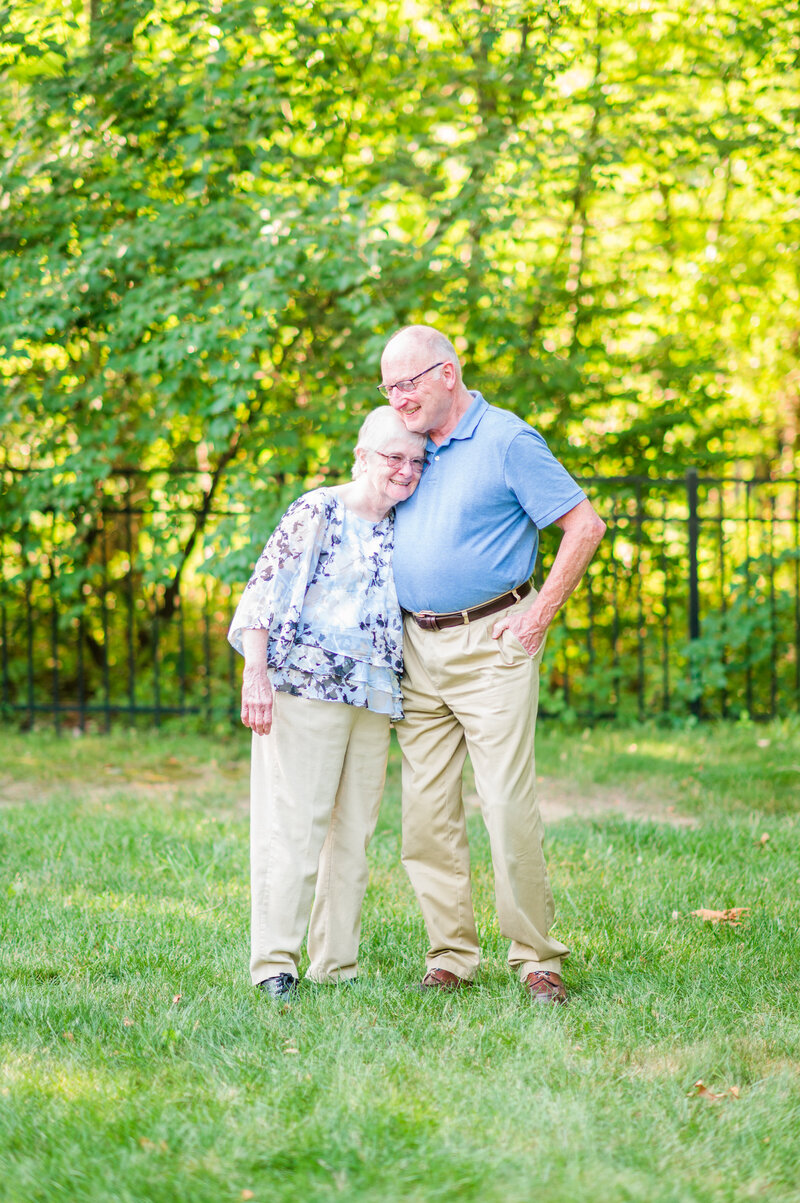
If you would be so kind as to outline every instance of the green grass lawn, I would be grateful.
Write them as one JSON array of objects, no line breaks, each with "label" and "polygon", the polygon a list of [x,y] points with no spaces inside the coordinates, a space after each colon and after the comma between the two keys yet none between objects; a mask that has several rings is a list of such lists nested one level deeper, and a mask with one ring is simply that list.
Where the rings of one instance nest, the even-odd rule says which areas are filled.
[{"label": "green grass lawn", "polygon": [[[570,1006],[553,1010],[529,1004],[509,970],[494,917],[488,846],[479,816],[470,818],[476,906],[486,956],[477,989],[457,998],[423,995],[414,989],[422,971],[426,938],[399,858],[399,771],[394,754],[381,821],[371,849],[371,882],[365,909],[361,981],[349,989],[303,987],[290,1004],[276,1005],[248,985],[247,733],[203,737],[179,731],[80,737],[0,733],[0,1007],[0,1199],[21,1203],[96,1200],[208,1203],[296,1200],[643,1201],[800,1200],[800,725],[788,723],[662,731],[652,727],[567,732],[551,723],[540,725],[538,765],[544,800],[552,789],[572,800],[570,816],[549,824],[547,847],[558,911],[556,932],[573,950],[565,970]],[[710,925],[690,916],[692,909],[750,907],[742,926]]]}]

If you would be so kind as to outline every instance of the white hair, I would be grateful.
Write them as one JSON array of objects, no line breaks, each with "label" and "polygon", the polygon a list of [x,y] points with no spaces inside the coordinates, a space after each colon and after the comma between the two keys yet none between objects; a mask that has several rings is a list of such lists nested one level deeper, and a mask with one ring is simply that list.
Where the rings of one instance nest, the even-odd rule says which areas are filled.
[{"label": "white hair", "polygon": [[[387,405],[376,408],[368,414],[359,431],[355,450],[379,450],[397,440],[407,446],[411,445],[418,447],[420,456],[424,456],[427,443],[427,436],[408,431],[402,420],[393,408]],[[352,471],[352,477],[361,475],[364,469],[356,455]]]}]

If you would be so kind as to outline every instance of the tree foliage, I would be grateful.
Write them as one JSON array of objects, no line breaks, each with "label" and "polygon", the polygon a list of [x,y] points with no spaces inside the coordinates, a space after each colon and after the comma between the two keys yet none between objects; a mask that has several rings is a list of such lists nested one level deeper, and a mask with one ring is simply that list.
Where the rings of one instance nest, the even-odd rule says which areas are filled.
[{"label": "tree foliage", "polygon": [[355,431],[376,395],[381,346],[393,329],[412,320],[430,322],[449,332],[464,357],[467,383],[536,424],[573,472],[662,476],[750,461],[768,473],[794,469],[798,436],[798,299],[800,25],[797,2],[678,0],[671,3],[576,0],[406,0],[399,4],[325,0],[19,0],[0,14],[0,215],[0,368],[7,517],[24,522],[32,511],[60,515],[76,568],[90,558],[110,500],[135,511],[168,502],[193,514],[172,542],[162,606],[174,605],[182,570],[215,509],[256,515],[250,542],[235,519],[214,526],[222,575],[238,580],[273,517],[297,491],[346,472]]},{"label": "tree foliage", "polygon": [[[3,280],[0,337],[13,461],[73,467],[93,479],[124,463],[231,469],[232,461],[258,466],[280,481],[341,466],[357,411],[373,402],[381,342],[399,323],[433,320],[459,339],[472,384],[533,420],[575,460],[609,468],[665,471],[756,452],[771,466],[794,450],[796,405],[798,190],[797,95],[800,36],[796,5],[683,0],[671,5],[538,2],[401,4],[93,0],[91,4],[22,1],[4,13],[2,115]],[[753,438],[756,414],[766,426]]]}]

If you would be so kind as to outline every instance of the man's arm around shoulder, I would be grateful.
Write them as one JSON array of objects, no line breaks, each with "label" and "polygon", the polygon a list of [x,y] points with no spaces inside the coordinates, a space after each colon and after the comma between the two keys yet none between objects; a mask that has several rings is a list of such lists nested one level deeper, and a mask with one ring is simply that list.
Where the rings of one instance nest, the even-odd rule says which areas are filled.
[{"label": "man's arm around shoulder", "polygon": [[509,629],[533,658],[541,646],[549,626],[558,611],[578,585],[606,529],[606,525],[586,498],[585,499],[554,522],[563,532],[563,537],[551,569],[533,605],[523,613],[512,612],[497,622],[492,631],[493,638],[499,638],[504,630]]}]

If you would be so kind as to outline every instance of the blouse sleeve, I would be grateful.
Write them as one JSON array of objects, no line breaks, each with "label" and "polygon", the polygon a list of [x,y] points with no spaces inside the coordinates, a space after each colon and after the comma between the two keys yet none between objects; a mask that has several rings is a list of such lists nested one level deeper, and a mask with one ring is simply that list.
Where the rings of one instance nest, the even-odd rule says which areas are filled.
[{"label": "blouse sleeve", "polygon": [[242,631],[249,629],[269,629],[268,663],[275,668],[282,665],[293,644],[308,585],[315,571],[323,544],[327,523],[326,506],[322,498],[305,495],[290,505],[262,552],[235,612],[228,634],[228,641],[242,655]]}]

